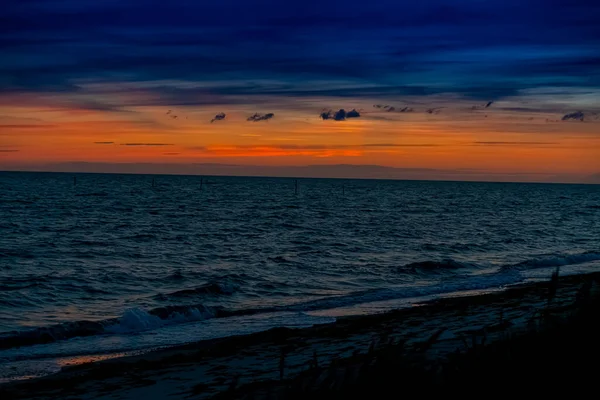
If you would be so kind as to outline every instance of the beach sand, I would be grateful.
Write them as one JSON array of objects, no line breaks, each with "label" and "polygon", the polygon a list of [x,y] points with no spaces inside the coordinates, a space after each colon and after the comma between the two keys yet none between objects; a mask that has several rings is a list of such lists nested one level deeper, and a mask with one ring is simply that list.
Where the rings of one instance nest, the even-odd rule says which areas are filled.
[{"label": "beach sand", "polygon": [[[402,350],[420,355],[417,360],[434,366],[459,350],[478,342],[493,343],[531,329],[537,318],[547,310],[550,287],[548,281],[518,285],[503,291],[483,295],[441,299],[382,314],[354,317],[339,318],[335,323],[302,329],[279,328],[256,334],[205,341],[130,357],[125,357],[65,368],[55,375],[25,381],[6,383],[0,387],[0,399],[49,398],[72,399],[204,399],[223,393],[232,393],[233,388],[242,388],[240,398],[278,398],[283,384],[303,376],[311,376],[301,384],[318,386],[326,379],[336,385],[335,368],[319,374],[323,367],[346,363],[341,381],[348,381],[358,370],[346,360],[359,359],[361,355],[375,354],[387,344],[403,342]],[[598,287],[600,273],[561,277],[558,282],[558,289],[550,307],[554,316],[568,315],[572,312],[577,294],[585,282],[594,282],[594,288]]]}]

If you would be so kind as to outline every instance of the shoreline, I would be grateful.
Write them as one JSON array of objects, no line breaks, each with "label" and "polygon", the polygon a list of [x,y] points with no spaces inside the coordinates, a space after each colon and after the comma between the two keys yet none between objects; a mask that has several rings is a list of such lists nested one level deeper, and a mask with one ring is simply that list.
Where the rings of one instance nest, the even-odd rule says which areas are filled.
[{"label": "shoreline", "polygon": [[[465,337],[484,332],[490,342],[499,339],[507,330],[513,333],[525,330],[535,314],[545,308],[549,282],[534,282],[515,285],[502,291],[472,296],[443,298],[380,314],[340,317],[336,322],[299,329],[277,328],[252,334],[207,340],[148,352],[140,355],[127,356],[64,368],[54,375],[0,384],[0,393],[3,398],[69,397],[98,398],[109,395],[118,398],[161,398],[167,396],[181,398],[192,395],[196,398],[208,398],[227,390],[235,376],[237,385],[276,380],[282,377],[291,378],[303,372],[316,358],[323,365],[361,353],[387,340],[401,340],[414,347],[426,342],[437,332],[436,344],[427,349],[427,359],[433,361],[441,359],[463,345]],[[567,312],[582,284],[589,281],[600,282],[600,272],[566,276],[559,279],[557,295],[553,302],[553,308],[562,312]],[[285,366],[282,373],[280,364],[283,357]]]}]

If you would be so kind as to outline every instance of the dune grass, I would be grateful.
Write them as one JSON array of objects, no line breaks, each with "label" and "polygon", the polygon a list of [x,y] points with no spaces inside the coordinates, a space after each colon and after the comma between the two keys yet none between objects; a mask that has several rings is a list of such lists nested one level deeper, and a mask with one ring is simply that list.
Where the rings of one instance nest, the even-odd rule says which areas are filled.
[{"label": "dune grass", "polygon": [[[391,399],[421,396],[441,396],[494,397],[533,395],[537,397],[564,394],[570,397],[595,387],[600,370],[597,366],[600,358],[600,295],[592,293],[592,281],[585,282],[579,290],[571,308],[566,314],[553,309],[552,303],[558,289],[558,269],[547,284],[547,307],[533,317],[527,331],[516,334],[507,329],[501,339],[488,343],[486,330],[463,339],[464,347],[451,354],[442,361],[428,362],[424,354],[438,339],[445,329],[441,328],[428,339],[407,348],[405,343],[381,338],[378,343],[371,343],[368,349],[349,358],[336,361],[327,366],[319,367],[316,359],[307,366],[307,371],[291,380],[273,385],[265,382],[247,385],[234,392],[224,393],[217,398],[263,399]],[[508,326],[501,315],[498,327]]]}]

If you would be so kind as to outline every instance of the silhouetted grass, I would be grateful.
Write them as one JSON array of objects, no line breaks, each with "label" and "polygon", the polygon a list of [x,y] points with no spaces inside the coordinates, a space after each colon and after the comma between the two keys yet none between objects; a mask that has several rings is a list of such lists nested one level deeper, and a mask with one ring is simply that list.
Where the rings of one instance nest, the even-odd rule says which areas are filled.
[{"label": "silhouetted grass", "polygon": [[[591,283],[586,283],[580,290],[573,313],[565,320],[558,322],[547,309],[537,328],[520,335],[507,335],[501,340],[486,344],[485,331],[481,336],[473,335],[470,346],[465,339],[466,348],[449,356],[446,361],[432,365],[413,363],[406,356],[397,358],[379,357],[373,367],[344,390],[336,393],[321,392],[318,398],[365,398],[380,399],[404,397],[410,393],[422,395],[472,395],[479,394],[483,396],[516,395],[528,393],[539,395],[556,395],[559,390],[571,395],[577,391],[595,387],[600,369],[596,366],[600,357],[600,296],[591,297]],[[556,283],[554,275],[551,282],[555,289],[549,292],[549,304],[556,293]],[[298,395],[293,398],[308,398],[303,395]]]},{"label": "silhouetted grass", "polygon": [[[592,282],[586,282],[578,292],[571,312],[560,318],[554,315],[551,306],[558,287],[558,269],[550,278],[546,309],[532,319],[535,323],[523,334],[504,333],[499,340],[488,342],[486,329],[463,338],[464,347],[439,362],[427,362],[424,353],[436,343],[445,329],[439,329],[428,339],[406,349],[405,342],[395,343],[393,339],[377,344],[372,341],[364,353],[332,362],[330,366],[320,368],[314,359],[310,362],[306,372],[289,381],[278,383],[277,389],[261,382],[262,390],[257,392],[249,386],[232,396],[217,396],[227,398],[264,399],[388,399],[430,396],[479,396],[483,397],[518,396],[555,396],[561,393],[568,397],[595,388],[599,370],[597,366],[600,358],[600,296],[592,294]],[[509,327],[502,314],[498,327]]]}]

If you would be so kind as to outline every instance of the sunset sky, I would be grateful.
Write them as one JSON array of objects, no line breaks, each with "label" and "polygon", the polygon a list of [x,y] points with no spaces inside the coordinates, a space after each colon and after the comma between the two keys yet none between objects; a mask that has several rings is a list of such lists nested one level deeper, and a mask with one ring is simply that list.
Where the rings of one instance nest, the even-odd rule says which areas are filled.
[{"label": "sunset sky", "polygon": [[[289,175],[292,167],[312,166],[308,175],[326,176],[579,182],[600,182],[600,2],[576,0],[474,0],[406,2],[394,0],[368,1],[308,1],[288,3],[273,0],[167,1],[117,0],[10,0],[3,6],[0,22],[0,170],[93,171],[191,173],[217,173],[213,164],[244,165],[228,170],[232,173]],[[372,171],[374,165],[392,167],[383,177]],[[362,175],[352,165],[365,165]],[[356,111],[343,117],[339,110]]]}]

